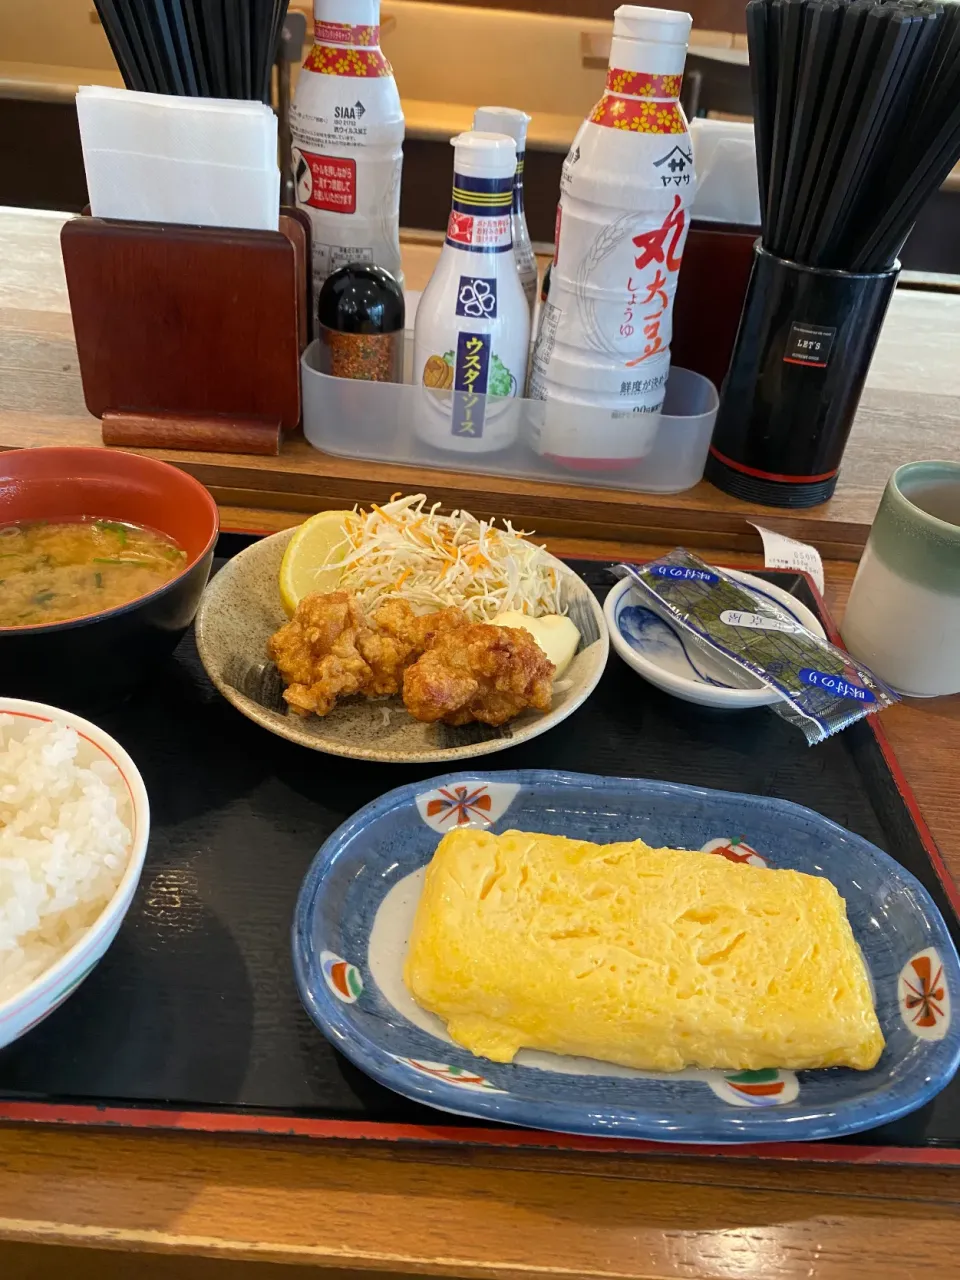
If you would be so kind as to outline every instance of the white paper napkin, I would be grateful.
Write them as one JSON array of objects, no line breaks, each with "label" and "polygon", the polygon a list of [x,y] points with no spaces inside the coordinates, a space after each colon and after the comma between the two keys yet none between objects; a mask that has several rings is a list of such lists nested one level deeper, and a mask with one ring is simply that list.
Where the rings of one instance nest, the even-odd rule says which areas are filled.
[{"label": "white paper napkin", "polygon": [[271,171],[143,155],[127,151],[85,150],[84,159],[92,214],[99,217],[128,220],[267,230],[278,230],[280,175],[276,167]]},{"label": "white paper napkin", "polygon": [[85,85],[77,94],[77,109],[92,214],[100,217],[273,230],[278,228],[280,175],[277,163],[277,120],[272,110],[263,103],[161,95]]}]

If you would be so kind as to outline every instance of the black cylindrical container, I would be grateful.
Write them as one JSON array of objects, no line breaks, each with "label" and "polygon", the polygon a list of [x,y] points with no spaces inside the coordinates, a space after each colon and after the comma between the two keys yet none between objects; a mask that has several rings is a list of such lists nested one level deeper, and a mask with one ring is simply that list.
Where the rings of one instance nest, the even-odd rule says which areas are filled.
[{"label": "black cylindrical container", "polygon": [[779,259],[763,249],[758,241],[732,359],[723,388],[705,476],[719,488],[739,498],[772,506],[807,507],[826,501],[834,491],[841,461],[885,313],[896,284],[900,266],[879,274],[854,274],[836,270],[822,270]]},{"label": "black cylindrical container", "polygon": [[391,274],[378,266],[359,263],[344,266],[327,277],[320,291],[317,307],[319,335],[329,354],[329,373],[336,377],[375,381],[402,382],[405,305],[402,288]]}]

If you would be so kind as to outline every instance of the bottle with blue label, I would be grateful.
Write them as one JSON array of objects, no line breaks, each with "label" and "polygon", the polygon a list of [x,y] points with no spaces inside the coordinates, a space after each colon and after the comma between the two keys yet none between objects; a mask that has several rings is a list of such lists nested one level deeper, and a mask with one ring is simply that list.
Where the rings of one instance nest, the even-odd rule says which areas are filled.
[{"label": "bottle with blue label", "polygon": [[514,108],[493,106],[477,108],[474,118],[474,130],[481,132],[501,133],[513,138],[517,148],[517,159],[514,184],[512,218],[513,253],[524,291],[532,315],[535,307],[538,289],[538,268],[526,221],[524,195],[524,176],[527,130],[531,118],[526,112]]},{"label": "bottle with blue label", "polygon": [[506,135],[469,131],[451,140],[455,150],[452,206],[443,249],[416,311],[413,379],[427,390],[416,426],[418,437],[437,448],[454,452],[490,452],[511,446],[517,437],[520,407],[516,400],[524,391],[530,333],[530,313],[513,254],[512,213],[517,144]]}]

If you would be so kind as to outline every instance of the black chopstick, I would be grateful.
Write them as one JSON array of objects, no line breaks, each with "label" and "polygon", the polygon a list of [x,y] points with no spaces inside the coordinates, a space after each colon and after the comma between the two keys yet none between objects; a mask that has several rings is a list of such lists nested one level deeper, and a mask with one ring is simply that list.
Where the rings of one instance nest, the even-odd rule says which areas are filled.
[{"label": "black chopstick", "polygon": [[254,49],[255,88],[262,101],[269,102],[271,94],[271,73],[276,47],[272,46],[275,6],[272,0],[252,0],[253,27],[255,32]]},{"label": "black chopstick", "polygon": [[235,98],[244,98],[243,79],[243,63],[241,38],[239,28],[239,0],[222,0],[222,30],[227,72],[227,81],[230,88],[229,96]]},{"label": "black chopstick", "polygon": [[[790,218],[785,251],[788,257],[801,260],[808,234],[812,235],[810,204],[824,165],[824,155],[829,141],[837,110],[855,50],[858,26],[855,15],[851,17],[848,6],[843,6],[835,36],[836,43],[831,58],[830,65],[820,82],[818,104],[813,129]],[[859,11],[862,18],[870,7],[862,4]]]},{"label": "black chopstick", "polygon": [[234,0],[235,8],[235,20],[240,43],[240,73],[241,97],[248,99],[252,97],[252,63],[250,17],[250,0]]},{"label": "black chopstick", "polygon": [[825,137],[820,156],[818,173],[810,194],[803,227],[798,240],[798,255],[802,261],[817,265],[815,248],[822,212],[830,193],[844,180],[839,165],[864,89],[882,32],[881,22],[874,16],[879,7],[870,0],[852,0],[844,12],[841,37],[847,27],[850,40],[850,59],[843,73],[834,110],[830,119],[823,119]]},{"label": "black chopstick", "polygon": [[884,270],[891,264],[926,201],[940,186],[960,158],[960,101],[958,101],[923,155],[919,159],[907,185],[897,193],[856,255],[853,269],[862,270]]},{"label": "black chopstick", "polygon": [[205,40],[209,61],[208,69],[213,95],[222,98],[228,98],[232,96],[227,69],[226,55],[224,45],[224,20],[222,0],[202,0],[202,8]]},{"label": "black chopstick", "polygon": [[904,57],[912,50],[919,32],[921,19],[892,10],[878,9],[867,18],[868,23],[876,22],[880,30],[880,35],[849,133],[839,159],[839,168],[842,178],[828,194],[819,222],[813,251],[814,261],[823,266],[837,266],[839,260],[838,251],[839,241],[858,193],[860,181],[871,154],[871,144],[881,130],[893,99],[893,92],[903,71]]},{"label": "black chopstick", "polygon": [[783,178],[783,186],[776,228],[771,237],[774,252],[779,256],[790,258],[794,247],[791,236],[800,189],[810,152],[816,115],[822,103],[824,83],[830,74],[837,34],[842,18],[841,0],[810,0],[804,15],[800,67],[788,156]]},{"label": "black chopstick", "polygon": [[146,83],[140,66],[136,58],[123,25],[117,13],[114,0],[95,0],[95,5],[105,34],[127,88],[144,92]]},{"label": "black chopstick", "polygon": [[200,96],[214,96],[210,83],[208,69],[209,61],[206,49],[200,4],[200,0],[183,0],[185,18],[192,61],[196,73],[197,90]]},{"label": "black chopstick", "polygon": [[151,18],[152,0],[120,0],[126,4],[131,31],[137,30],[148,62],[151,68],[156,92],[161,93],[169,92],[170,79]]},{"label": "black chopstick", "polygon": [[885,195],[891,172],[902,172],[906,183],[914,166],[901,155],[909,130],[904,130],[904,122],[913,119],[914,104],[928,74],[930,54],[936,43],[938,21],[942,10],[938,4],[900,0],[900,7],[915,17],[914,34],[905,52],[896,82],[888,86],[885,112],[878,113],[876,127],[868,139],[859,163],[850,178],[851,198],[841,217],[840,234],[836,250],[838,258],[849,264],[856,258],[863,243],[890,202]]},{"label": "black chopstick", "polygon": [[771,0],[771,22],[778,33],[777,70],[777,92],[772,134],[772,144],[766,220],[769,236],[774,233],[779,217],[779,206],[789,146],[791,122],[794,110],[799,64],[800,34],[805,0]]},{"label": "black chopstick", "polygon": [[189,96],[196,96],[200,93],[197,70],[188,32],[183,0],[168,0],[169,10],[169,19],[177,60],[179,64],[184,85],[184,93]]},{"label": "black chopstick", "polygon": [[160,56],[165,67],[165,92],[182,96],[186,93],[185,81],[180,64],[176,44],[167,9],[166,0],[153,0],[152,6],[147,6],[146,15],[154,34]]},{"label": "black chopstick", "polygon": [[141,36],[139,28],[125,0],[103,0],[105,13],[108,9],[113,13],[117,28],[123,31],[140,72],[143,89],[149,92],[161,92],[154,69]]},{"label": "black chopstick", "polygon": [[[766,234],[766,210],[770,184],[770,166],[772,146],[772,128],[775,109],[775,78],[772,74],[768,40],[769,6],[766,0],[748,0],[746,7],[746,27],[748,36],[749,62],[754,113],[755,137],[762,228]],[[771,95],[773,95],[773,109],[771,109]]]},{"label": "black chopstick", "polygon": [[960,158],[960,4],[927,0],[747,0],[746,12],[764,246],[777,255],[815,267],[863,271],[886,270],[892,264],[923,204]]}]

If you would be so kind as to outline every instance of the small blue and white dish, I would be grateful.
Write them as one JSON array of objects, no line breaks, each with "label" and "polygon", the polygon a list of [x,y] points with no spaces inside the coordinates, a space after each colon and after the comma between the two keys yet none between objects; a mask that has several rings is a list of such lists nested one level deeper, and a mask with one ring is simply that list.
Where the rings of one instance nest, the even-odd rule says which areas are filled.
[{"label": "small blue and white dish", "polygon": [[[359,1068],[389,1089],[442,1110],[498,1122],[571,1133],[710,1144],[828,1139],[887,1123],[924,1105],[951,1080],[960,1062],[960,1022],[952,1021],[951,1002],[960,990],[960,961],[941,916],[923,886],[887,854],[814,812],[781,800],[648,781],[531,770],[452,774],[399,788],[363,808],[333,834],[317,855],[301,888],[293,925],[293,960],[300,996],[309,1015],[333,1044]],[[494,1064],[452,1044],[441,1021],[417,1007],[403,984],[402,969],[423,875],[442,833],[467,823],[497,831],[518,828],[604,842],[640,838],[655,846],[706,849],[722,857],[828,876],[846,900],[848,916],[870,972],[886,1046],[878,1065],[871,1070],[642,1073],[604,1063],[523,1050],[512,1064]]]},{"label": "small blue and white dish", "polygon": [[[613,646],[623,660],[650,683],[680,699],[708,707],[731,710],[756,708],[776,704],[779,695],[750,676],[751,687],[739,688],[730,686],[724,665],[688,642],[681,629],[661,618],[644,604],[642,591],[625,577],[612,588],[605,599],[604,612]],[[741,571],[727,570],[729,574],[821,638],[825,638],[823,627],[809,608],[780,587]]]}]

